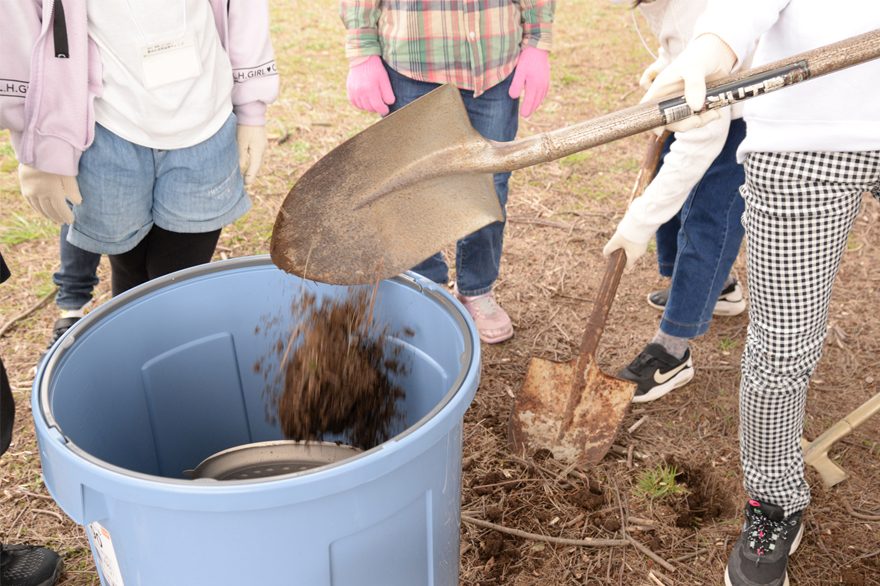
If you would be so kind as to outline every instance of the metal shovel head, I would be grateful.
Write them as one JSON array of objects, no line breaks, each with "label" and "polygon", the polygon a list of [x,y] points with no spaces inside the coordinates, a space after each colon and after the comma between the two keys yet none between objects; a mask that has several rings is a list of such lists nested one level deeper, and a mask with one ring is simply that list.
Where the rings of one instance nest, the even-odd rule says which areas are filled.
[{"label": "metal shovel head", "polygon": [[272,261],[283,270],[308,279],[338,285],[359,285],[387,278],[411,268],[462,237],[504,217],[495,191],[492,173],[463,172],[455,175],[456,163],[488,141],[473,129],[457,88],[445,85],[365,129],[324,156],[297,181],[284,201],[275,222],[270,249]]},{"label": "metal shovel head", "polygon": [[556,459],[571,462],[579,460],[596,464],[604,457],[616,437],[618,426],[631,402],[636,389],[635,383],[605,375],[589,356],[590,362],[585,368],[583,384],[574,385],[578,360],[561,363],[539,358],[531,358],[524,382],[517,396],[508,423],[509,442],[517,455],[528,451],[530,456],[539,449],[549,449]]}]

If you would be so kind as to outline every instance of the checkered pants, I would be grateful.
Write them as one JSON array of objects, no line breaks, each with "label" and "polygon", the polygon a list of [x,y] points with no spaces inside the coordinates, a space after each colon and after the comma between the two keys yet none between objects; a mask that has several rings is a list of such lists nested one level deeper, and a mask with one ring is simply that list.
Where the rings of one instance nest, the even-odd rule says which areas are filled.
[{"label": "checkered pants", "polygon": [[880,200],[880,151],[861,152],[750,153],[745,165],[746,183],[740,188],[746,204],[743,222],[746,230],[750,321],[743,358],[740,397],[740,448],[745,490],[754,498],[782,506],[787,515],[804,509],[810,502],[809,487],[805,479],[801,443],[808,382],[822,354],[832,287],[854,221],[860,209],[862,194],[869,190]]}]

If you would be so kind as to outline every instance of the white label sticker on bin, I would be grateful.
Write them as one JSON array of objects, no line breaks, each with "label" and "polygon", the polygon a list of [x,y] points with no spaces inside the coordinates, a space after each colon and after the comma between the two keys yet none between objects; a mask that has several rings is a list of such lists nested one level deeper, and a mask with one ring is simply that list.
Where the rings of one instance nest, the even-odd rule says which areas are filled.
[{"label": "white label sticker on bin", "polygon": [[119,569],[118,563],[112,541],[109,532],[98,523],[94,522],[88,525],[88,530],[93,542],[95,552],[106,586],[124,586]]}]

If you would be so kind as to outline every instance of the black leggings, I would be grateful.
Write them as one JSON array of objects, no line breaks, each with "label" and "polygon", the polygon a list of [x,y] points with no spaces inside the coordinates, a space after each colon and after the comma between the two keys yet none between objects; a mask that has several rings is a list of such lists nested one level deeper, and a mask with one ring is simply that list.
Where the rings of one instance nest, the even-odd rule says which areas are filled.
[{"label": "black leggings", "polygon": [[109,256],[112,272],[112,295],[116,296],[130,289],[154,279],[179,270],[210,262],[220,235],[221,229],[204,233],[177,233],[166,230],[154,225],[144,239],[133,249],[125,253]]}]

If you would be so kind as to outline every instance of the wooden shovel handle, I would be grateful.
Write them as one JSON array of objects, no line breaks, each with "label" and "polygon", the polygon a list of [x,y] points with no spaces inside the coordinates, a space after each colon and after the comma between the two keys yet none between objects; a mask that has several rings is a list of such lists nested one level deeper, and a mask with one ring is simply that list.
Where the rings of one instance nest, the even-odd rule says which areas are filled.
[{"label": "wooden shovel handle", "polygon": [[[576,376],[582,379],[584,370],[589,362],[593,359],[604,328],[605,321],[613,303],[621,276],[626,264],[626,253],[622,248],[611,253],[604,276],[594,303],[593,309],[587,324],[580,350]],[[661,137],[652,133],[642,166],[632,192],[630,202],[641,195],[651,181],[658,166],[663,146],[669,133],[665,131]]]},{"label": "wooden shovel handle", "polygon": [[[497,143],[484,154],[472,153],[470,165],[476,170],[490,171],[496,173],[514,170],[558,159],[587,149],[672,123],[692,115],[681,94],[675,94],[611,113],[593,120],[506,143]],[[707,85],[707,97],[703,110],[723,107],[861,63],[880,58],[880,29],[872,31],[718,80]]]}]

